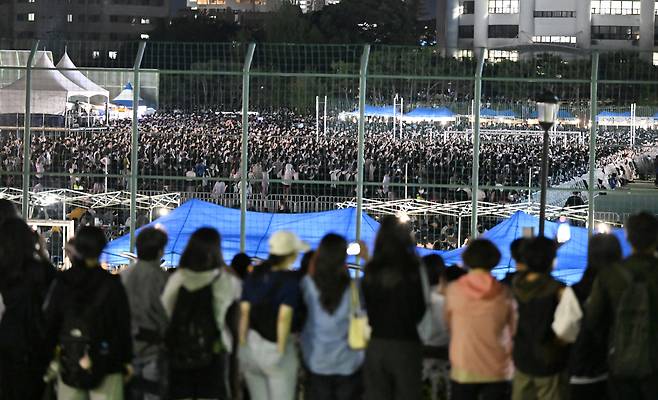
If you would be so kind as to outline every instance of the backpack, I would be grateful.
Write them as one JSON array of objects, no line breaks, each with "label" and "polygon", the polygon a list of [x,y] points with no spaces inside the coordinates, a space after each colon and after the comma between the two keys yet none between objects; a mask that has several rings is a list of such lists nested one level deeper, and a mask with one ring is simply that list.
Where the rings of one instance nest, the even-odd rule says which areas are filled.
[{"label": "backpack", "polygon": [[642,276],[634,275],[626,269],[621,270],[629,284],[622,294],[616,312],[616,317],[611,339],[608,357],[608,361],[611,374],[616,377],[640,379],[652,374],[650,340],[650,297],[648,285]]},{"label": "backpack", "polygon": [[171,320],[165,336],[165,343],[168,354],[168,359],[170,367],[175,370],[192,370],[210,366],[221,349],[220,332],[215,320],[213,305],[213,297],[212,288],[214,281],[219,278],[218,274],[209,284],[196,291],[189,291],[182,286],[179,290]]},{"label": "backpack", "polygon": [[69,307],[64,316],[59,335],[59,344],[60,350],[59,357],[62,381],[67,385],[79,389],[88,390],[97,387],[105,376],[105,361],[109,353],[109,346],[107,341],[102,340],[103,331],[99,315],[99,310],[110,289],[110,285],[106,282],[99,291],[95,300],[86,306],[78,304]]}]

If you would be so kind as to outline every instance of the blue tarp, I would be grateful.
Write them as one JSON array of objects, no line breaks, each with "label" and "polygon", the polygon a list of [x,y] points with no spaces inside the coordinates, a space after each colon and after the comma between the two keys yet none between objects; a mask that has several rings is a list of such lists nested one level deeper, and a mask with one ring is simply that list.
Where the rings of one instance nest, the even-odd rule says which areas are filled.
[{"label": "blue tarp", "polygon": [[449,109],[445,107],[433,108],[423,107],[419,107],[403,115],[407,117],[420,118],[431,119],[435,118],[440,119],[450,118],[454,118],[455,114]]},{"label": "blue tarp", "polygon": [[598,114],[597,115],[597,119],[602,118],[629,118],[632,116],[631,115],[630,111],[626,112],[619,112],[603,111]]},{"label": "blue tarp", "polygon": [[[350,208],[334,211],[299,214],[279,214],[248,212],[247,219],[246,253],[253,257],[266,258],[268,254],[268,239],[273,232],[280,230],[292,231],[315,248],[325,234],[333,232],[342,235],[349,241],[355,241],[356,209]],[[222,251],[227,264],[239,250],[240,240],[240,211],[220,206],[199,200],[189,200],[167,215],[157,219],[146,226],[153,226],[157,224],[165,229],[169,236],[164,258],[167,265],[176,266],[183,251],[192,233],[202,227],[212,227],[218,230],[222,237]],[[129,235],[124,235],[108,244],[104,252],[105,261],[112,265],[126,264],[129,260],[121,254],[129,251]],[[363,214],[361,237],[371,250],[379,224],[368,215]]]},{"label": "blue tarp", "polygon": [[[536,235],[538,231],[539,219],[520,211],[508,219],[495,226],[484,234],[483,237],[493,242],[498,248],[502,256],[500,261],[493,273],[500,279],[508,272],[514,271],[515,267],[510,252],[510,245],[514,240],[523,236],[523,227],[533,227]],[[587,263],[588,229],[578,227],[571,227],[571,239],[559,248],[557,264],[554,270],[554,276],[570,284],[578,281],[581,277]],[[441,254],[447,265],[461,264],[461,257],[464,249],[461,248]],[[625,256],[630,254],[630,247],[626,241],[623,230],[617,229],[612,231],[620,241]],[[557,231],[558,223],[546,221],[545,231],[546,237],[555,238]]]},{"label": "blue tarp", "polygon": [[[566,110],[558,110],[558,116],[557,114],[558,119],[575,119],[576,117],[570,111]],[[530,118],[534,119],[537,118],[538,114],[536,110],[535,110],[530,113],[529,119]]]},{"label": "blue tarp", "polygon": [[480,116],[486,118],[514,118],[517,116],[516,115],[513,111],[509,109],[501,110],[495,110],[488,108],[484,108],[480,110]]},{"label": "blue tarp", "polygon": [[[397,110],[392,106],[380,106],[366,105],[365,108],[364,113],[366,117],[392,117],[395,115],[399,115],[399,109]],[[351,114],[358,116],[359,114],[359,110],[357,107]]]}]

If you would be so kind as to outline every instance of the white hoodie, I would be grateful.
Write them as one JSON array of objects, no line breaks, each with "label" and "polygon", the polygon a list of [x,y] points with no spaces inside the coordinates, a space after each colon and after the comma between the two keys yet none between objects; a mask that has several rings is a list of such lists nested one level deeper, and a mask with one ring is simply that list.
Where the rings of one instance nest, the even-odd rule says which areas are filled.
[{"label": "white hoodie", "polygon": [[240,299],[242,288],[239,279],[231,274],[226,268],[216,269],[206,271],[198,272],[183,268],[179,268],[168,280],[161,297],[162,304],[169,319],[172,317],[180,287],[183,287],[189,291],[196,291],[208,285],[219,275],[219,278],[212,283],[213,300],[213,306],[216,322],[221,334],[224,348],[231,352],[233,342],[231,332],[225,325],[225,320],[226,314],[230,306],[236,301]]}]

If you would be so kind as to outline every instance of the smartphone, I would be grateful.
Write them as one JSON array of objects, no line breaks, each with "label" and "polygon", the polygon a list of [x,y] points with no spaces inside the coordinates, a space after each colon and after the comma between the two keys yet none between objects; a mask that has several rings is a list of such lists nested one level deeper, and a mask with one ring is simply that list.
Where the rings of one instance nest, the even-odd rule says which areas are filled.
[{"label": "smartphone", "polygon": [[523,227],[522,229],[523,234],[523,238],[530,238],[534,237],[534,232],[533,227]]},{"label": "smartphone", "polygon": [[359,243],[353,242],[349,244],[347,248],[347,255],[353,256],[357,256],[358,255],[361,253],[361,248]]}]

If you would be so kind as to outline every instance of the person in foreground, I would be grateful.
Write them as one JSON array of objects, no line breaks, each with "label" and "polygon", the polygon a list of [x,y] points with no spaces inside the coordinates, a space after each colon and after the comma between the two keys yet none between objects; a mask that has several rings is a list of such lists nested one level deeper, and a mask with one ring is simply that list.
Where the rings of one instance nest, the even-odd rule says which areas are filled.
[{"label": "person in foreground", "polygon": [[656,254],[658,235],[658,220],[651,214],[643,212],[629,218],[625,226],[628,240],[632,248],[632,254],[619,264],[601,271],[595,281],[585,309],[585,328],[607,333],[608,342],[609,391],[611,399],[630,400],[655,400],[658,396],[658,261]]},{"label": "person in foreground", "polygon": [[425,313],[426,307],[420,273],[421,263],[415,251],[415,242],[408,224],[393,216],[387,216],[382,219],[376,239],[372,259],[366,264],[364,278],[362,284],[368,317],[372,330],[371,340],[366,351],[364,372],[365,400],[420,400],[422,384],[422,345],[418,332],[418,326]]},{"label": "person in foreground", "polygon": [[221,251],[221,237],[214,228],[201,228],[193,233],[180,259],[179,268],[168,280],[161,298],[164,309],[170,321],[164,338],[167,352],[169,399],[215,399],[224,400],[231,399],[230,386],[228,381],[229,371],[228,355],[233,351],[231,332],[236,330],[225,322],[228,309],[240,298],[241,288],[239,281],[226,267]]},{"label": "person in foreground", "polygon": [[301,336],[301,348],[304,362],[309,371],[306,393],[309,399],[320,400],[358,400],[361,396],[361,367],[364,358],[363,351],[352,350],[348,345],[348,333],[351,309],[351,289],[351,282],[346,263],[347,241],[337,234],[328,234],[322,240],[312,259],[309,274],[302,279],[301,287],[308,314]]},{"label": "person in foreground", "polygon": [[255,400],[291,400],[295,399],[299,360],[293,337],[297,333],[297,329],[302,300],[299,285],[299,274],[289,270],[301,252],[309,251],[309,246],[292,233],[285,231],[277,231],[269,238],[269,257],[264,263],[256,267],[244,283],[242,299],[240,305],[239,339],[240,343],[239,360],[251,398]]},{"label": "person in foreground", "polygon": [[449,354],[452,366],[451,373],[452,400],[476,400],[480,398],[491,400],[503,400],[509,398],[511,387],[510,383],[513,373],[512,356],[512,338],[516,324],[516,304],[508,288],[493,277],[490,272],[500,261],[500,253],[490,241],[483,239],[477,239],[469,243],[462,256],[465,265],[469,268],[469,272],[448,286],[446,295],[445,318],[451,333]]},{"label": "person in foreground", "polygon": [[98,228],[86,225],[77,232],[71,249],[72,267],[57,276],[44,306],[47,337],[51,340],[50,348],[58,348],[59,375],[57,389],[57,399],[80,400],[89,398],[119,400],[123,399],[124,380],[129,380],[132,374],[132,345],[129,304],[125,291],[118,276],[112,275],[101,267],[99,258],[106,243],[105,234]]},{"label": "person in foreground", "polygon": [[523,251],[523,258],[528,269],[514,278],[512,288],[518,307],[518,324],[514,339],[513,357],[515,368],[512,400],[561,400],[566,398],[568,387],[566,369],[569,352],[569,347],[557,337],[552,328],[555,312],[564,290],[564,285],[552,277],[551,273],[557,253],[557,243],[550,239],[540,236],[528,240]]}]

